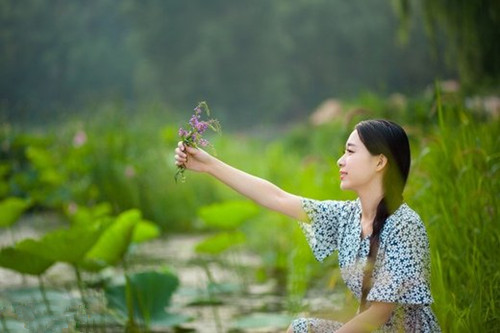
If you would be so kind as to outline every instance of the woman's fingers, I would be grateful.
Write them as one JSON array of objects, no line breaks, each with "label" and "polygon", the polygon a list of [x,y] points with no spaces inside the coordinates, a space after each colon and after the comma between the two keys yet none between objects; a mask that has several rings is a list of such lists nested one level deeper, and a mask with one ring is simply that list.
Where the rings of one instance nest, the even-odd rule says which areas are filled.
[{"label": "woman's fingers", "polygon": [[178,143],[178,146],[175,150],[175,163],[177,166],[181,166],[185,164],[187,161],[187,154],[184,152],[185,148],[184,143],[183,145],[182,141]]},{"label": "woman's fingers", "polygon": [[175,150],[175,164],[178,166],[186,166],[189,156],[193,157],[197,156],[200,151],[196,148],[185,145],[181,140],[178,144],[177,148]]},{"label": "woman's fingers", "polygon": [[175,150],[176,156],[182,157],[186,157],[188,155],[183,151],[180,149],[182,148],[176,148]]}]

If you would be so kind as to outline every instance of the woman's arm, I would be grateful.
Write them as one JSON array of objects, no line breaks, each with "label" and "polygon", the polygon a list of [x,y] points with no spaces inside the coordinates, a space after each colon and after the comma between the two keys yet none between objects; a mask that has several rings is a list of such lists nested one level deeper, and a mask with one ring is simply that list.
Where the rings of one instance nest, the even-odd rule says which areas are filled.
[{"label": "woman's arm", "polygon": [[352,319],[344,325],[343,325],[341,329],[336,331],[338,333],[352,333],[371,332],[381,327],[385,323],[386,323],[395,307],[395,303],[376,302],[372,302],[369,308],[363,312],[357,315]]},{"label": "woman's arm", "polygon": [[210,155],[203,150],[183,145],[181,141],[175,151],[176,165],[183,166],[187,169],[199,172],[203,172],[211,175],[236,191],[254,201],[258,204],[264,207],[284,214],[297,220],[306,221],[308,220],[307,216],[302,207],[300,197],[289,193],[283,190],[266,180],[246,173],[227,164]]}]

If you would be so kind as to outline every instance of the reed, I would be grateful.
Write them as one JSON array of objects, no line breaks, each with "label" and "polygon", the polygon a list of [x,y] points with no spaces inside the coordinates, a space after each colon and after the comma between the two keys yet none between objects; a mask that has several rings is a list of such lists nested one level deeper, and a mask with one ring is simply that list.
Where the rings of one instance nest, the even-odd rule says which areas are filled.
[{"label": "reed", "polygon": [[500,122],[496,120],[480,121],[476,115],[462,105],[443,103],[439,90],[436,95],[436,103],[439,121],[432,136],[427,140],[422,141],[422,149],[414,164],[414,177],[411,185],[415,195],[411,199],[415,208],[427,224],[431,246],[432,274],[432,287],[435,300],[434,309],[444,331],[455,332],[490,332],[500,328],[500,262],[497,257],[497,250],[500,239],[500,219],[498,212],[500,205],[500,136]]}]

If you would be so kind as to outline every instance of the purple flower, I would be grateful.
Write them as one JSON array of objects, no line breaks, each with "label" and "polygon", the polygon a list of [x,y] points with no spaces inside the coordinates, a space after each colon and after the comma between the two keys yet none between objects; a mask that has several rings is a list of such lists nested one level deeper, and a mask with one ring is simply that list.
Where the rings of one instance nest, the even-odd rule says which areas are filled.
[{"label": "purple flower", "polygon": [[200,121],[202,122],[198,122],[195,127],[197,131],[201,134],[205,132],[208,127],[208,123],[204,121]]},{"label": "purple flower", "polygon": [[182,138],[186,138],[189,134],[189,132],[182,128],[179,128],[178,135]]},{"label": "purple flower", "polygon": [[[200,102],[198,106],[194,109],[194,113],[191,117],[187,125],[188,130],[181,127],[178,131],[178,134],[186,146],[187,145],[193,147],[201,146],[204,147],[209,145],[212,147],[209,141],[202,137],[203,133],[209,128],[218,133],[220,133],[220,125],[218,121],[214,119],[210,119],[207,121],[201,121],[201,113],[205,111],[208,117],[210,114],[208,106],[205,102]],[[180,165],[174,177],[176,181],[179,179],[182,181],[185,179],[184,174],[185,167]]]},{"label": "purple flower", "polygon": [[192,127],[196,128],[199,122],[198,118],[200,118],[196,115],[193,115],[190,120],[189,123]]}]

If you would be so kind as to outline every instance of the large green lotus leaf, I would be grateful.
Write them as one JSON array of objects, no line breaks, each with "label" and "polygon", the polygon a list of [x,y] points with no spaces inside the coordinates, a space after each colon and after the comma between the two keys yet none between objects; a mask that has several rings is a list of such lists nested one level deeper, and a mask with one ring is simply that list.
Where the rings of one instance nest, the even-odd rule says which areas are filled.
[{"label": "large green lotus leaf", "polygon": [[205,206],[199,209],[198,216],[205,222],[206,226],[223,229],[233,229],[237,227],[242,223],[256,215],[259,211],[258,207],[253,203],[249,201],[226,201],[224,202]]},{"label": "large green lotus leaf", "polygon": [[24,252],[16,248],[8,247],[4,248],[0,251],[0,266],[6,268],[10,269],[22,274],[39,275],[43,274],[55,261],[48,260],[36,255],[30,253]]},{"label": "large green lotus leaf", "polygon": [[238,232],[226,233],[220,233],[209,237],[202,241],[196,245],[195,250],[198,253],[210,254],[215,255],[220,253],[235,245],[243,243],[247,240],[245,236],[242,232],[236,231]]},{"label": "large green lotus leaf", "polygon": [[26,239],[17,244],[16,248],[42,257],[49,260],[74,264],[78,263],[97,241],[103,230],[102,225],[93,224],[86,226],[75,226],[68,229],[58,229],[46,234],[40,240]]},{"label": "large green lotus leaf", "polygon": [[[167,270],[161,271],[150,271],[133,274],[128,277],[127,281],[132,300],[134,312],[134,319],[143,321],[148,326],[152,323],[157,323],[163,326],[170,326],[177,325],[187,320],[187,317],[170,314],[166,312],[166,308],[169,306],[172,295],[179,286],[179,279],[175,274]],[[124,284],[111,286],[105,288],[105,294],[110,308],[117,310],[124,316],[128,317],[126,290],[127,286]]]},{"label": "large green lotus leaf", "polygon": [[139,243],[147,241],[156,238],[160,235],[160,230],[158,226],[150,221],[143,220],[139,222],[138,222],[134,229],[134,230],[132,238],[132,242],[137,243]]},{"label": "large green lotus leaf", "polygon": [[102,234],[98,241],[86,255],[80,266],[87,270],[96,271],[110,265],[114,265],[122,259],[128,248],[131,242],[135,226],[141,221],[141,212],[135,209],[121,213],[115,220]]},{"label": "large green lotus leaf", "polygon": [[8,227],[15,223],[26,209],[28,209],[30,205],[30,201],[19,198],[14,197],[10,197],[0,202],[0,227]]}]

